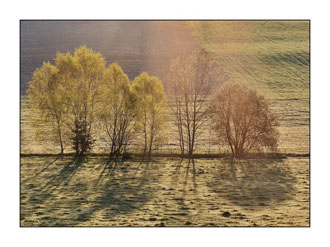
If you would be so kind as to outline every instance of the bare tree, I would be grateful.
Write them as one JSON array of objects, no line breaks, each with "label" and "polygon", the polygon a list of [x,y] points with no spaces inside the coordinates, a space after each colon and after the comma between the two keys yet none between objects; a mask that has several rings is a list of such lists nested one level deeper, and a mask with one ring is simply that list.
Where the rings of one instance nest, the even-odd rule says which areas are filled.
[{"label": "bare tree", "polygon": [[217,134],[220,145],[228,146],[230,149],[234,157],[242,157],[252,151],[259,151],[264,148],[269,148],[274,150],[277,146],[279,134],[276,127],[279,125],[277,119],[270,109],[269,104],[263,96],[257,95],[256,91],[253,90],[244,85],[232,83],[226,83],[219,91],[216,96],[212,99],[210,108],[212,113],[213,127]]},{"label": "bare tree", "polygon": [[211,58],[205,50],[197,49],[190,54],[185,54],[177,57],[172,60],[170,66],[170,70],[168,78],[168,92],[170,95],[172,112],[175,118],[178,134],[178,140],[182,154],[188,153],[189,157],[193,154],[199,133],[207,120],[208,108],[208,99],[216,85],[219,85],[223,80],[223,73],[219,66]]}]

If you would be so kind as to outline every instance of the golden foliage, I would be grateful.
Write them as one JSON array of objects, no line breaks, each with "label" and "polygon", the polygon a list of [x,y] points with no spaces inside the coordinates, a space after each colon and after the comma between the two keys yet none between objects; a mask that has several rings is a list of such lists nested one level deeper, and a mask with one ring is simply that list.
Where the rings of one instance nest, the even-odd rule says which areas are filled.
[{"label": "golden foliage", "polygon": [[137,125],[142,131],[144,135],[144,153],[148,153],[149,157],[151,155],[153,144],[155,143],[164,141],[164,132],[166,125],[168,117],[168,107],[162,83],[158,78],[154,76],[150,76],[145,72],[140,75],[134,79],[132,86],[133,92],[136,96],[137,116]]}]

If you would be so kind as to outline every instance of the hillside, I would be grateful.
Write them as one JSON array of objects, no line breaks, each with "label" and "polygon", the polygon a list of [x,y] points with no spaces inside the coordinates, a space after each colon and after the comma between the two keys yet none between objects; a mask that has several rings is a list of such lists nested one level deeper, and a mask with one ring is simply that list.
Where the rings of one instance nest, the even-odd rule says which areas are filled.
[{"label": "hillside", "polygon": [[278,98],[309,98],[309,22],[305,21],[214,21],[210,22],[206,21],[201,22],[191,21],[188,25],[196,41],[211,54],[224,69],[225,71],[232,80],[238,82],[245,82],[264,93],[268,93],[267,97],[271,99]]}]

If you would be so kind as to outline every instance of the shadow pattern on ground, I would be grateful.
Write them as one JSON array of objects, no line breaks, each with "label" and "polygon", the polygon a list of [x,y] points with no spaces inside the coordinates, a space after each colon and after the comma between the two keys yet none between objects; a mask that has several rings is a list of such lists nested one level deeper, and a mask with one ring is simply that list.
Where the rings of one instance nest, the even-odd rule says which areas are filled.
[{"label": "shadow pattern on ground", "polygon": [[296,180],[292,175],[289,167],[284,165],[284,163],[280,160],[231,160],[219,164],[211,182],[208,183],[211,190],[218,196],[223,199],[227,200],[232,204],[253,210],[257,210],[267,206],[275,206],[282,202],[290,199],[294,193]]},{"label": "shadow pattern on ground", "polygon": [[128,160],[123,162],[119,160],[109,160],[105,157],[93,157],[89,156],[84,158],[62,157],[54,161],[54,157],[27,157],[21,159],[21,226],[255,226],[287,226],[308,225],[309,205],[308,160],[303,158],[276,160],[256,160],[204,159],[195,160],[183,159],[157,159],[150,162],[146,161]]},{"label": "shadow pattern on ground", "polygon": [[[102,171],[95,182],[95,191],[98,195],[97,196],[89,195],[89,207],[78,215],[76,224],[80,224],[92,220],[95,213],[101,212],[103,220],[106,222],[112,221],[116,221],[115,217],[119,215],[128,214],[143,207],[144,204],[151,200],[152,196],[152,191],[150,187],[146,189],[145,188],[148,184],[150,180],[154,179],[153,174],[148,172],[151,168],[152,164],[148,162],[144,163],[140,163],[136,169],[140,169],[143,165],[142,171],[137,175],[134,168],[133,170],[129,163],[124,163],[121,161],[111,160],[106,163]],[[73,200],[71,204],[75,204]]]},{"label": "shadow pattern on ground", "polygon": [[[152,188],[145,189],[149,181],[157,179],[148,170],[155,170],[154,164],[147,162],[140,163],[134,162],[130,163],[102,158],[103,159],[90,160],[84,157],[75,157],[67,162],[67,159],[61,160],[56,159],[46,165],[33,176],[27,179],[23,180],[21,194],[21,207],[24,207],[24,211],[21,210],[21,221],[27,217],[33,219],[30,223],[33,225],[48,226],[72,226],[82,224],[92,219],[94,214],[101,213],[102,219],[106,222],[115,221],[115,216],[123,214],[127,214],[142,207],[145,203],[149,201],[152,195]],[[93,174],[88,173],[93,170],[94,165],[96,169],[101,168],[99,173],[93,172]],[[49,169],[51,164],[54,169]],[[55,172],[56,166],[60,167]],[[60,164],[55,164],[56,160]],[[139,169],[138,173],[135,171]]]}]

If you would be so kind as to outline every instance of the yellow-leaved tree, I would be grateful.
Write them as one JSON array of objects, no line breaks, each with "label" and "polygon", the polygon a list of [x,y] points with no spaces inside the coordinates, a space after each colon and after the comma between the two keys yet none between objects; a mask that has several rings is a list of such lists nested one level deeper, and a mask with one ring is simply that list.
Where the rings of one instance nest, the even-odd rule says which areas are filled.
[{"label": "yellow-leaved tree", "polygon": [[99,87],[103,79],[106,62],[102,55],[93,51],[85,46],[82,46],[75,50],[73,57],[70,53],[63,54],[59,53],[56,58],[56,66],[58,69],[60,84],[61,97],[64,105],[65,105],[65,123],[70,132],[69,138],[73,148],[77,154],[81,155],[92,148],[95,141],[93,137],[93,126],[96,120],[96,114],[99,102],[98,97]]},{"label": "yellow-leaved tree", "polygon": [[38,120],[52,129],[54,140],[60,144],[62,154],[64,150],[64,143],[70,143],[77,155],[82,155],[91,149],[95,141],[95,130],[100,124],[108,137],[110,147],[109,156],[119,155],[130,143],[134,134],[139,131],[143,132],[144,142],[144,153],[150,156],[155,143],[161,143],[165,136],[165,128],[168,117],[168,107],[162,83],[158,78],[144,73],[137,77],[131,85],[127,76],[118,64],[111,64],[107,69],[105,60],[100,53],[95,52],[85,46],[80,46],[73,54],[67,53],[57,53],[55,60],[55,66],[48,62],[35,71],[32,82],[30,83],[28,92],[32,109],[38,113]]},{"label": "yellow-leaved tree", "polygon": [[[33,114],[32,125],[37,128],[39,134],[43,136],[47,135],[48,139],[51,139],[60,145],[61,153],[62,155],[64,151],[64,142],[63,138],[64,128],[64,106],[59,88],[60,88],[60,81],[58,77],[58,69],[53,65],[48,62],[44,62],[41,68],[38,68],[33,74],[32,82],[30,82],[28,91],[29,101]],[[46,124],[47,128],[42,127]]]},{"label": "yellow-leaved tree", "polygon": [[117,156],[122,153],[122,151],[126,149],[134,133],[134,125],[136,112],[135,103],[136,99],[131,90],[131,86],[127,76],[118,64],[114,63],[107,68],[104,74],[104,79],[99,89],[100,103],[99,118],[108,138],[110,148],[109,157]]},{"label": "yellow-leaved tree", "polygon": [[165,129],[168,118],[168,107],[163,87],[161,80],[154,76],[150,76],[145,72],[134,79],[132,86],[133,88],[133,92],[136,96],[137,118],[136,116],[138,125],[142,131],[144,139],[144,155],[148,154],[149,158],[152,152],[153,146],[156,143],[162,142],[164,138]]}]

